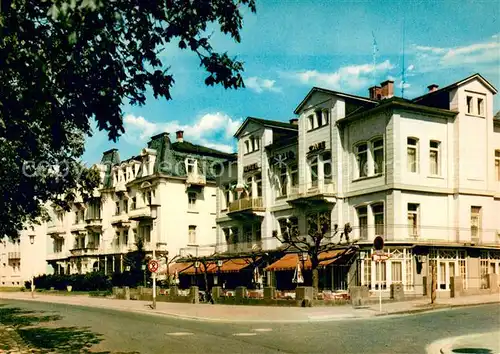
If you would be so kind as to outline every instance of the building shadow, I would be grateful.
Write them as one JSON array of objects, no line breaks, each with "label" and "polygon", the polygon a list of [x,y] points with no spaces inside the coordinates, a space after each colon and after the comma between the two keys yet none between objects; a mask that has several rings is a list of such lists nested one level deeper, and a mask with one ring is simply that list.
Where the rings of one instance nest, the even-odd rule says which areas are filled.
[{"label": "building shadow", "polygon": [[[103,340],[103,336],[90,330],[89,327],[58,327],[56,322],[62,318],[60,315],[41,311],[30,311],[15,307],[6,306],[5,304],[0,304],[0,324],[12,328],[23,342],[27,346],[36,351],[45,352],[68,353],[97,353],[90,350],[94,345],[98,344]],[[118,354],[120,353],[106,351],[99,354]]]}]

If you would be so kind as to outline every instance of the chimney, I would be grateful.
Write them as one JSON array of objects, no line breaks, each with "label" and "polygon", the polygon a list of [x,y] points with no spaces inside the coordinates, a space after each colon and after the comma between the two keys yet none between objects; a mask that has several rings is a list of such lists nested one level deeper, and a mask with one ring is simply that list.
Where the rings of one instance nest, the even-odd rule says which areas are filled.
[{"label": "chimney", "polygon": [[392,80],[387,80],[381,83],[381,97],[384,99],[388,98],[392,98],[394,95],[394,81]]},{"label": "chimney", "polygon": [[293,118],[289,120],[290,124],[294,125],[298,125],[298,118]]},{"label": "chimney", "polygon": [[427,87],[428,88],[428,92],[433,92],[435,91],[440,87],[436,84],[432,84]]},{"label": "chimney", "polygon": [[381,88],[378,86],[374,86],[369,88],[369,95],[370,99],[375,100],[380,100],[381,98]]},{"label": "chimney", "polygon": [[180,130],[178,131],[176,131],[176,141],[180,143],[184,142],[183,141],[183,135],[184,131]]}]

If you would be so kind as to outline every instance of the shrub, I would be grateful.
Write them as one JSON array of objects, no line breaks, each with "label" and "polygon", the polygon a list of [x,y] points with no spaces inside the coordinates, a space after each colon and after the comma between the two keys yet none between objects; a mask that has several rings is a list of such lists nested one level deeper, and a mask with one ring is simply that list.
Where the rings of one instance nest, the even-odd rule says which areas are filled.
[{"label": "shrub", "polygon": [[[44,275],[35,277],[34,281],[37,289],[43,289],[48,290],[53,287],[56,290],[65,290],[68,285],[72,286],[72,291],[90,291],[109,290],[112,288],[112,284],[109,278],[101,272],[93,272],[85,274],[61,275],[56,274],[52,275]],[[25,283],[26,288],[30,289],[30,281]]]}]

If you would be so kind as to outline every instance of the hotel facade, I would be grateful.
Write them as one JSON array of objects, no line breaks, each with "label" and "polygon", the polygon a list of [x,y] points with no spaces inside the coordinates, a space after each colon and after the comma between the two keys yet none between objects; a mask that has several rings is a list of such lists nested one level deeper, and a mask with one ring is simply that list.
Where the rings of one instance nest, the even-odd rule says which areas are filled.
[{"label": "hotel facade", "polygon": [[[236,252],[255,250],[272,250],[282,246],[272,232],[283,233],[287,224],[297,229],[300,235],[307,235],[307,216],[325,212],[330,218],[332,231],[336,224],[342,229],[347,223],[353,228],[349,238],[356,243],[359,252],[345,264],[333,264],[333,269],[320,279],[320,288],[345,289],[351,286],[365,285],[373,291],[380,287],[388,293],[392,283],[402,284],[406,293],[424,294],[425,278],[429,279],[431,263],[436,266],[439,291],[449,291],[451,276],[461,276],[465,288],[481,288],[485,273],[500,273],[500,122],[494,118],[493,97],[498,91],[478,73],[443,88],[431,84],[426,94],[412,100],[395,97],[393,82],[387,81],[369,89],[369,98],[313,87],[294,112],[297,116],[288,123],[249,117],[235,134],[238,142],[237,167],[230,169],[218,179],[217,208],[217,242],[219,251]],[[375,236],[383,236],[389,259],[381,263],[374,262],[372,245]],[[273,284],[273,275],[268,272],[266,283]],[[330,242],[340,242],[338,234]]]}]

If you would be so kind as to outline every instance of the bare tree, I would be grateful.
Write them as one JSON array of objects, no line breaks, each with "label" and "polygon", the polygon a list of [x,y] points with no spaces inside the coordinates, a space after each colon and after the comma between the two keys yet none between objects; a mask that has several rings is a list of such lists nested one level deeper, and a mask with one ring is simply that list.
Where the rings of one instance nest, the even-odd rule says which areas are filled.
[{"label": "bare tree", "polygon": [[[320,261],[333,260],[342,257],[354,248],[354,242],[350,241],[349,235],[352,229],[349,223],[345,224],[342,230],[335,223],[333,233],[331,229],[330,212],[326,211],[307,215],[307,236],[301,236],[297,225],[293,225],[289,220],[283,225],[281,235],[279,235],[277,230],[273,230],[273,237],[277,238],[282,244],[286,246],[285,250],[292,250],[308,254],[311,262],[312,276],[312,285],[316,295],[319,287],[319,278],[318,269]],[[328,258],[320,259],[320,254],[333,250],[342,250],[342,251]],[[334,244],[333,239],[338,235],[340,235],[339,241]],[[345,244],[341,243],[344,238]]]}]

